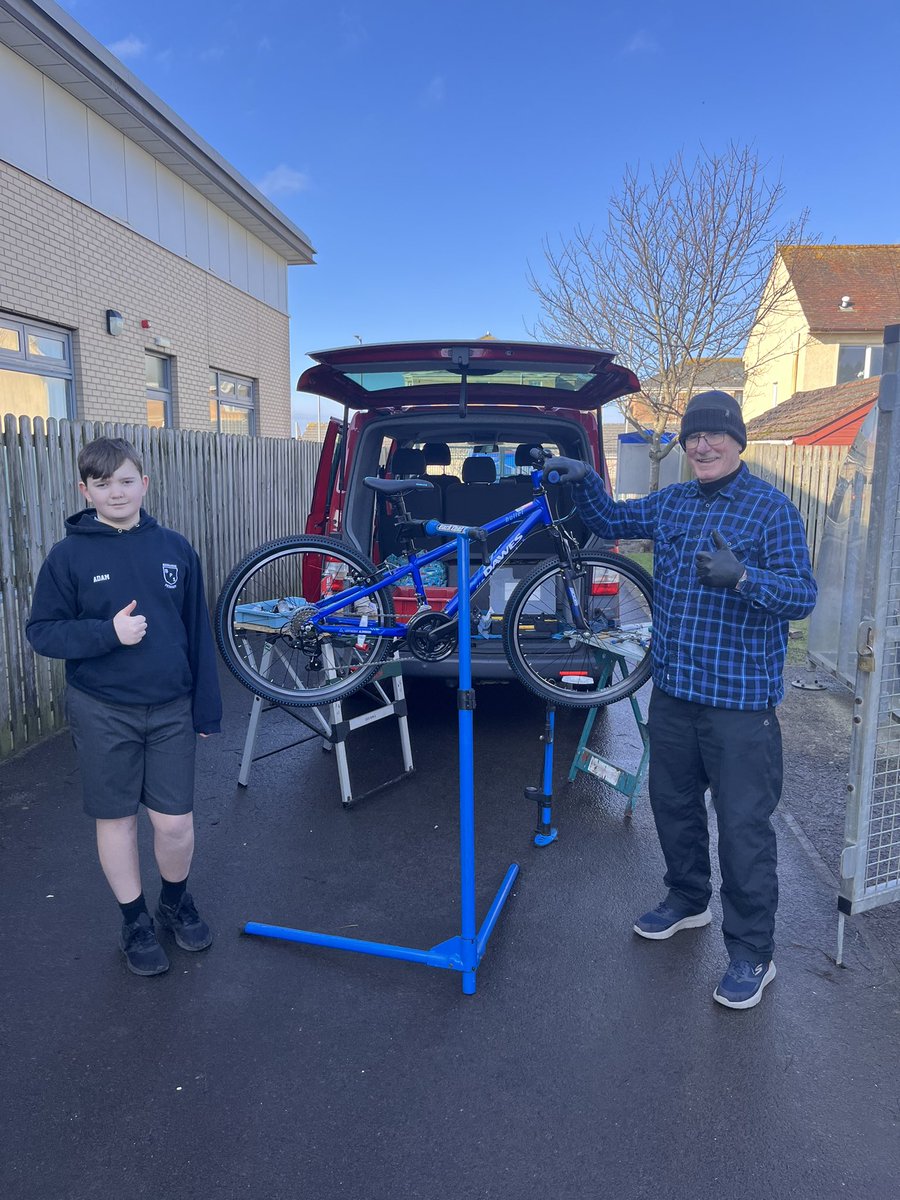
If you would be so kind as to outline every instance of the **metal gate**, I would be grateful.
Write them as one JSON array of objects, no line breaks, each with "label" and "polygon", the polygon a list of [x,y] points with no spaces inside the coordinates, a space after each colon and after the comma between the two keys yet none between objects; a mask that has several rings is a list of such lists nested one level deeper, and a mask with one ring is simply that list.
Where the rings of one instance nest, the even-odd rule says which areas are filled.
[{"label": "metal gate", "polygon": [[841,856],[837,961],[841,962],[845,917],[893,901],[900,900],[900,414],[897,410],[900,325],[886,327],[883,370],[878,400],[869,535],[864,569],[862,615],[857,632],[854,708],[844,849]]}]

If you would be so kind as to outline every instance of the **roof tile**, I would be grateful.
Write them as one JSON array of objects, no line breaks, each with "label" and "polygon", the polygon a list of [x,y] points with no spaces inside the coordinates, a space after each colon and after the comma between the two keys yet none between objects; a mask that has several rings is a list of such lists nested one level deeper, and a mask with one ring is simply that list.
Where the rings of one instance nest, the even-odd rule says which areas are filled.
[{"label": "roof tile", "polygon": [[878,376],[825,388],[796,393],[784,402],[747,422],[747,436],[749,441],[787,440],[807,436],[827,426],[836,420],[871,404],[877,399],[880,380]]},{"label": "roof tile", "polygon": [[[788,268],[810,330],[828,332],[881,332],[885,325],[900,322],[900,245],[812,245],[781,247],[780,252]],[[851,307],[840,309],[841,298],[850,296]]]}]

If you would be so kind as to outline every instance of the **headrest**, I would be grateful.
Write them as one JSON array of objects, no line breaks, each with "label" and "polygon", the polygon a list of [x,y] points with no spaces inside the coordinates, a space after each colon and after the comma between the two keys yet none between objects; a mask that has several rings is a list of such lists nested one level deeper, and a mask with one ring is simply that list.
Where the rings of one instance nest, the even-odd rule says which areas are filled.
[{"label": "headrest", "polygon": [[426,460],[423,451],[415,448],[398,448],[395,452],[391,464],[392,474],[396,477],[403,476],[420,475],[424,473]]},{"label": "headrest", "polygon": [[423,449],[426,465],[446,466],[451,464],[451,452],[448,444],[431,442],[423,445]]},{"label": "headrest", "polygon": [[543,449],[539,444],[531,443],[517,445],[515,453],[515,466],[527,466],[533,469],[538,465],[530,456],[531,449]]},{"label": "headrest", "polygon": [[496,466],[492,457],[482,456],[466,458],[462,465],[462,479],[464,483],[494,483],[496,479]]}]

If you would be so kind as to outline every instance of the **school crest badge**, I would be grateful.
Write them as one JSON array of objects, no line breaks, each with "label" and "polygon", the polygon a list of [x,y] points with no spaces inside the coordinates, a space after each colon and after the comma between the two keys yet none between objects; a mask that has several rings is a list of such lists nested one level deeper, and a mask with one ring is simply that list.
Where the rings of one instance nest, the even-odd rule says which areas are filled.
[{"label": "school crest badge", "polygon": [[178,580],[178,565],[163,563],[162,568],[164,583],[166,588],[176,588]]}]

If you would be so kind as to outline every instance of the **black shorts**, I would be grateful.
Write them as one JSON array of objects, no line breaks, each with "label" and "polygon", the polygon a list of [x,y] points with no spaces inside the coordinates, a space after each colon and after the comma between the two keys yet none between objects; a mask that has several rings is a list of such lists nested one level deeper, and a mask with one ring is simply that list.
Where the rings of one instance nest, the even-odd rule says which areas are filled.
[{"label": "black shorts", "polygon": [[185,696],[161,705],[120,705],[102,701],[74,687],[67,688],[67,710],[81,775],[85,813],[97,819],[116,819],[136,814],[141,803],[154,811],[171,815],[185,815],[193,810],[196,735],[193,729],[191,696]]}]

